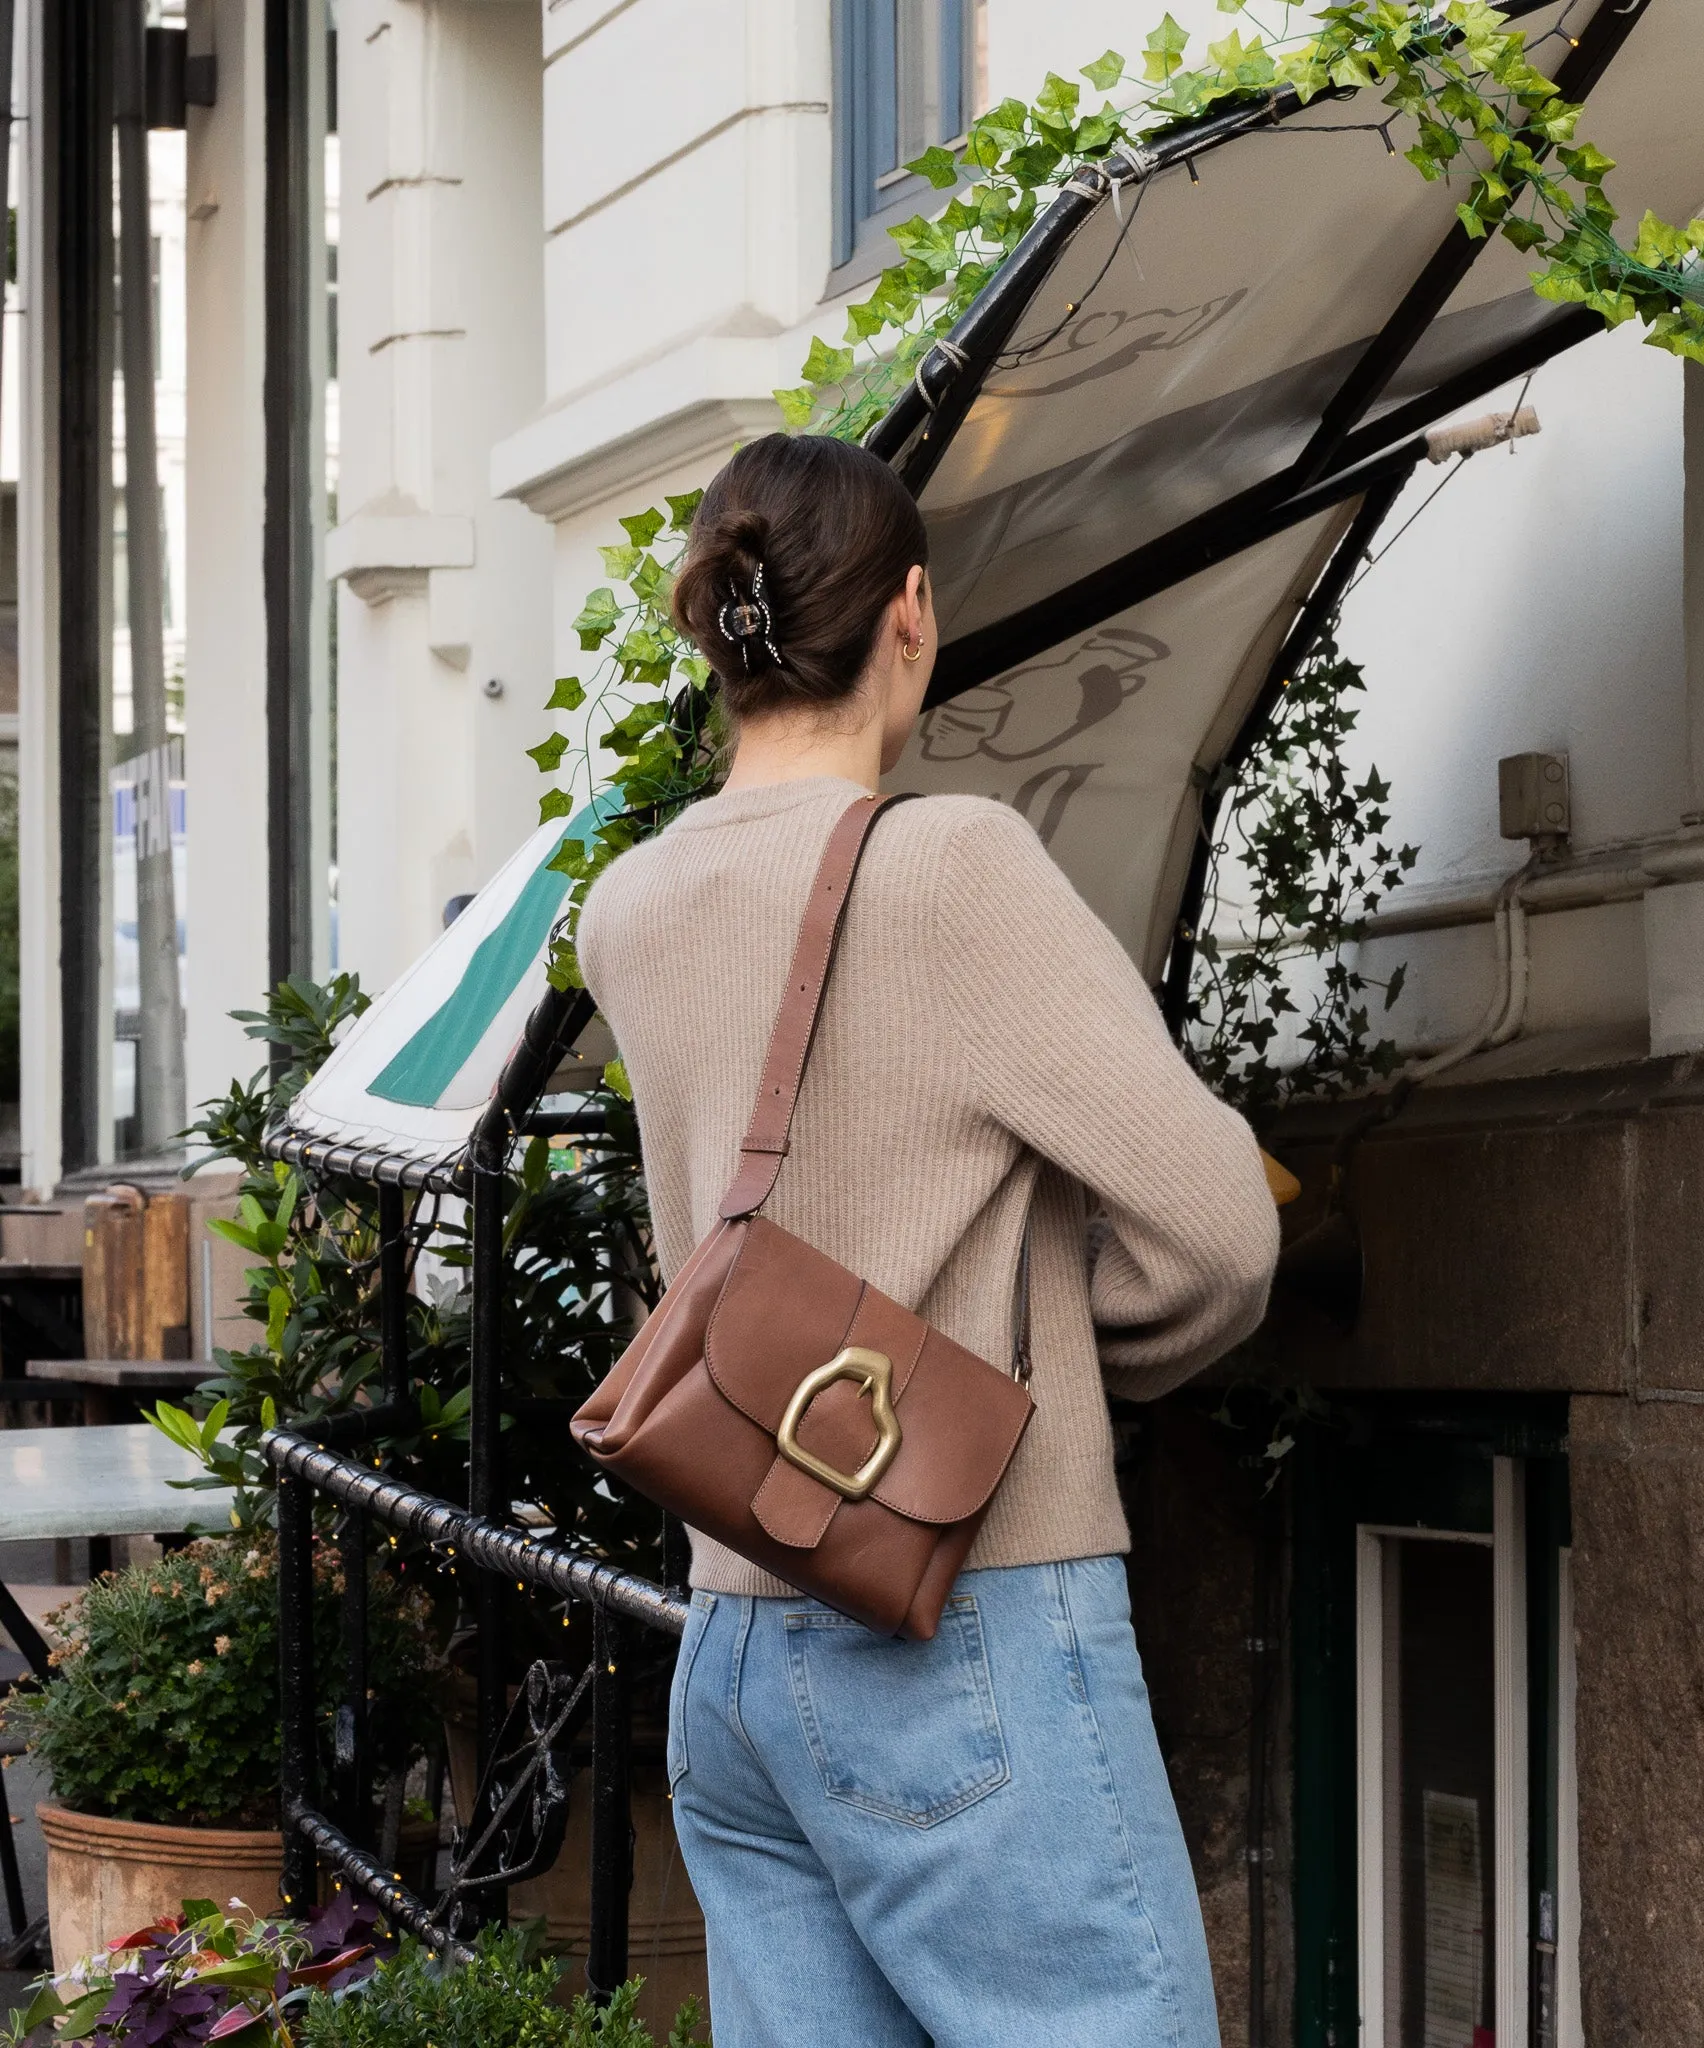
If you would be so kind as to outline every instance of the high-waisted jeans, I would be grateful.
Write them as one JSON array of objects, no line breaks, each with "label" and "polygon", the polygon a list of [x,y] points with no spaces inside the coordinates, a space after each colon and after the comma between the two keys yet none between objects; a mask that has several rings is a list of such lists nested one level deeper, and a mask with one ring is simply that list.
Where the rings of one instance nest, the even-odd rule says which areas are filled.
[{"label": "high-waisted jeans", "polygon": [[1083,2048],[1217,2048],[1215,2006],[1197,1894],[1155,1734],[1131,1627],[1123,1561],[1107,1557],[964,1573],[930,1643],[887,1640],[813,1601],[695,1593],[673,1685],[668,1758],[679,1842],[708,1926],[712,2015],[718,2048],[1027,2048],[1044,2038]]}]

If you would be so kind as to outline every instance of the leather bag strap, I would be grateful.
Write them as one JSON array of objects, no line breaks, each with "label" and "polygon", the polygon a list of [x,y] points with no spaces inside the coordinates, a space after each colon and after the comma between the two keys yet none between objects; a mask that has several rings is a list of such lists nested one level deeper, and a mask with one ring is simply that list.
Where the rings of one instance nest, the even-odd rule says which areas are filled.
[{"label": "leather bag strap", "polygon": [[831,832],[813,882],[768,1049],[753,1113],[741,1147],[741,1165],[719,1208],[720,1217],[731,1220],[753,1215],[770,1195],[789,1147],[791,1123],[818,1024],[852,886],[870,832],[880,815],[911,793],[856,799],[842,815]]}]

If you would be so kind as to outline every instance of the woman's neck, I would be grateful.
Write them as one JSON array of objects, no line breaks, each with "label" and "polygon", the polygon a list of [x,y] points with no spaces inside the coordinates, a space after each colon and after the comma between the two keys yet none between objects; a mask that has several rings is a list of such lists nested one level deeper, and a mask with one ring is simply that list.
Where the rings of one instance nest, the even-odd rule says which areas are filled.
[{"label": "woman's neck", "polygon": [[821,777],[835,777],[857,783],[874,792],[879,784],[884,726],[880,714],[870,717],[857,729],[838,728],[812,717],[791,714],[741,723],[732,765],[723,787],[730,790]]}]

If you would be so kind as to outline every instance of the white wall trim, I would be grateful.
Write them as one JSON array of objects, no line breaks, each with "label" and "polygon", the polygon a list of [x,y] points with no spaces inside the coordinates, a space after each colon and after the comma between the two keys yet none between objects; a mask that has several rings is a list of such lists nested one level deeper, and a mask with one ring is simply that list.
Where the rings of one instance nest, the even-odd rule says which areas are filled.
[{"label": "white wall trim", "polygon": [[346,580],[357,595],[370,604],[425,587],[429,571],[472,568],[476,558],[474,521],[466,515],[418,513],[364,513],[353,514],[326,537],[324,558],[327,581]]},{"label": "white wall trim", "polygon": [[781,416],[772,395],[775,386],[796,374],[795,335],[784,337],[706,337],[542,415],[492,449],[490,465],[492,495],[517,499],[537,514],[556,522],[603,500],[617,489],[639,486],[673,469],[725,451],[733,442],[780,427]]}]

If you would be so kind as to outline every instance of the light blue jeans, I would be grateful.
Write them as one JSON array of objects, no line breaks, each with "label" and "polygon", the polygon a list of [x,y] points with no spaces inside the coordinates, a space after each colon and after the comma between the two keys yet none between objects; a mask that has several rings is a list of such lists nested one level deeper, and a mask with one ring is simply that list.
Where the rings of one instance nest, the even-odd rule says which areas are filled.
[{"label": "light blue jeans", "polygon": [[894,1642],[812,1601],[695,1593],[673,1685],[668,1758],[679,1842],[708,1926],[712,2016],[718,2048],[1028,2048],[1045,2038],[1081,2048],[1218,2048],[1215,2004],[1196,1889],[1154,1730],[1133,1636],[1122,1560],[1105,1557],[963,1574],[932,1642]]}]

